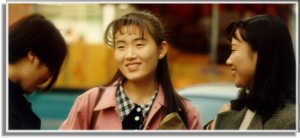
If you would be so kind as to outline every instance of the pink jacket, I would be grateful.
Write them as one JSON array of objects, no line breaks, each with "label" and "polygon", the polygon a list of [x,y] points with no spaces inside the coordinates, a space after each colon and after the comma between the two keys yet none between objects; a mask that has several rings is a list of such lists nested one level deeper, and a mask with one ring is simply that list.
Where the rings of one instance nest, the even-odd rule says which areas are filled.
[{"label": "pink jacket", "polygon": [[[92,110],[100,110],[99,115],[95,124],[95,129],[114,130],[122,130],[122,123],[120,117],[119,111],[118,111],[116,95],[117,88],[116,84],[109,87],[106,87],[105,91],[102,96],[95,108],[94,109],[94,104],[96,100],[96,96],[98,92],[98,87],[93,88],[78,96],[69,114],[67,119],[62,123],[59,129],[64,130],[77,129],[88,129],[92,114]],[[158,92],[158,95],[154,101],[149,113],[145,124],[144,129],[157,129],[163,117],[161,108],[162,109],[164,105],[164,94],[160,85]],[[200,121],[199,115],[196,108],[189,102],[185,100],[185,104],[188,121],[189,126],[186,128],[191,129],[201,129],[202,127]]]}]

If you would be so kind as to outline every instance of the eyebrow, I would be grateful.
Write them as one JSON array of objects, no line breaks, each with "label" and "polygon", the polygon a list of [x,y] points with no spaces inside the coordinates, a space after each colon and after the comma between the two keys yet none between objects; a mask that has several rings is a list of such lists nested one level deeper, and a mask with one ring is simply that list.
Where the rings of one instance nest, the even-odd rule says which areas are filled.
[{"label": "eyebrow", "polygon": [[[146,41],[148,40],[142,37],[138,37],[140,38],[136,38],[133,40],[134,42],[139,41]],[[127,43],[123,40],[118,40],[114,43]]]},{"label": "eyebrow", "polygon": [[123,40],[118,40],[114,43],[125,43],[125,41]]},{"label": "eyebrow", "polygon": [[148,40],[142,37],[138,37],[140,38],[135,38],[134,41],[141,41],[139,40],[143,41],[147,41]]}]

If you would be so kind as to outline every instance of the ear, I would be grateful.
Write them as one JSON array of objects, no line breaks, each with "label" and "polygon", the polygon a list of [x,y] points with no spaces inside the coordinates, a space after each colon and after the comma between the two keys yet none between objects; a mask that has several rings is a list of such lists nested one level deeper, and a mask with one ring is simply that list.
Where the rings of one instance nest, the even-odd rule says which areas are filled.
[{"label": "ear", "polygon": [[31,63],[35,62],[34,61],[37,57],[35,53],[31,51],[29,51],[27,55],[28,58]]},{"label": "ear", "polygon": [[162,59],[165,57],[165,56],[167,52],[168,48],[168,43],[166,41],[162,41],[159,48],[160,48],[159,51],[159,57],[157,58]]}]

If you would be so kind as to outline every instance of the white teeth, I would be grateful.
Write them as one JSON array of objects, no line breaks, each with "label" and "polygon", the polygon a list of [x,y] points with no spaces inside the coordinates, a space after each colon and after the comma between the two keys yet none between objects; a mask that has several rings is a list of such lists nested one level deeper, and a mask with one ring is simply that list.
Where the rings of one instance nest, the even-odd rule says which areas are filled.
[{"label": "white teeth", "polygon": [[136,63],[132,63],[134,64],[128,64],[127,67],[129,71],[133,71],[137,70],[140,64]]},{"label": "white teeth", "polygon": [[127,66],[135,66],[139,64],[137,64],[130,64]]}]

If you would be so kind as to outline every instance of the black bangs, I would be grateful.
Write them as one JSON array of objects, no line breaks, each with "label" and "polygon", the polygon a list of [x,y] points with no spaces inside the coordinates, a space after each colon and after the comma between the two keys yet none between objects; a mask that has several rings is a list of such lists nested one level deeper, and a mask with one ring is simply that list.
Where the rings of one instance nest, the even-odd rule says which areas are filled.
[{"label": "black bangs", "polygon": [[136,25],[130,24],[132,25],[126,25],[120,26],[117,28],[116,29],[114,34],[116,34],[118,32],[122,33],[120,34],[128,33],[129,35],[133,35],[133,34],[141,36],[143,38],[145,38],[145,31],[147,30],[143,29],[143,27]]},{"label": "black bangs", "polygon": [[231,42],[233,37],[235,36],[235,33],[237,29],[236,24],[236,22],[231,23],[227,28],[226,33],[226,38]]},{"label": "black bangs", "polygon": [[237,21],[230,24],[227,29],[226,32],[226,37],[231,43],[232,39],[233,38],[234,38],[238,40],[240,40],[237,37],[236,33],[238,30],[240,34],[242,39],[247,42],[249,42],[248,36],[247,33],[245,26],[246,26],[246,22],[241,20],[242,21]]}]

